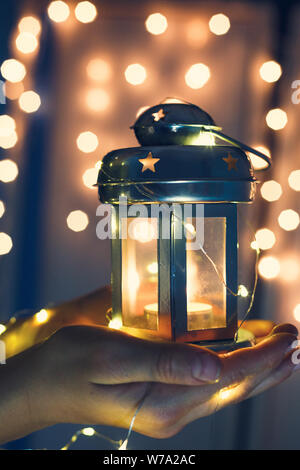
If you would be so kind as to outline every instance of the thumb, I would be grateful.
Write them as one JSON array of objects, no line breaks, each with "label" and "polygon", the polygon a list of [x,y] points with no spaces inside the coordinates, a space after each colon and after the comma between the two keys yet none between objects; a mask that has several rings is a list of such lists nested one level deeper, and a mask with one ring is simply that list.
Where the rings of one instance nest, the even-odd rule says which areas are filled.
[{"label": "thumb", "polygon": [[92,380],[97,383],[110,384],[151,381],[172,384],[197,385],[201,383],[213,383],[218,381],[221,370],[221,360],[217,354],[206,349],[193,345],[173,343],[162,343],[144,340],[130,336],[118,331],[107,330],[107,338],[99,344],[101,350],[93,373],[94,377]]}]

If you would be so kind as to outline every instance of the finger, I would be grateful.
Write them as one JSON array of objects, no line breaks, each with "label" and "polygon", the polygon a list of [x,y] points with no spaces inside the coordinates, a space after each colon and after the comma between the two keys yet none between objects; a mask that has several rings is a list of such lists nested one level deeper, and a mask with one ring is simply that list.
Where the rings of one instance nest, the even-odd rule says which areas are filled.
[{"label": "finger", "polygon": [[291,376],[295,371],[299,370],[299,364],[294,364],[292,360],[293,352],[290,352],[278,367],[274,370],[259,384],[253,389],[249,396],[249,397],[253,397],[281,383]]},{"label": "finger", "polygon": [[269,375],[273,367],[277,367],[279,362],[281,361],[290,345],[294,340],[294,335],[284,334],[278,334],[277,337],[270,338],[261,345],[245,350],[237,351],[224,357],[225,362],[220,380],[217,384],[205,385],[194,388],[181,387],[177,392],[173,388],[172,401],[177,399],[179,408],[174,414],[179,417],[174,425],[178,431],[184,426],[196,419],[214,413],[223,407],[237,403],[249,397],[254,388]]},{"label": "finger", "polygon": [[207,414],[225,406],[239,401],[247,396],[252,390],[255,387],[269,375],[272,370],[278,366],[295,340],[295,336],[287,333],[282,333],[269,338],[258,345],[251,348],[247,348],[223,355],[223,364],[222,373],[219,382],[215,384],[201,386],[196,389],[201,391],[198,396],[192,388],[188,398],[189,404],[192,408],[191,417],[193,412],[193,407],[200,405],[198,412],[203,411],[202,401],[206,402]]},{"label": "finger", "polygon": [[275,323],[270,321],[264,320],[249,320],[244,322],[243,327],[254,334],[255,337],[258,338],[266,336],[270,333],[272,329],[275,325]]},{"label": "finger", "polygon": [[222,363],[218,355],[212,351],[192,345],[172,343],[162,343],[143,340],[125,334],[121,332],[102,329],[107,331],[102,336],[97,349],[97,359],[93,364],[93,375],[90,380],[97,383],[108,384],[135,382],[158,382],[174,384],[200,385],[198,383],[215,382],[219,379]]},{"label": "finger", "polygon": [[[282,333],[269,338],[259,345],[232,353],[225,355],[221,378],[217,384],[209,384],[194,388],[181,387],[176,391],[173,386],[172,400],[181,401],[180,405],[177,403],[175,415],[178,419],[170,426],[177,432],[189,423],[200,417],[206,416],[213,413],[226,406],[237,403],[249,397],[252,392],[259,384],[265,380],[272,370],[276,369],[284,356],[293,344],[295,340],[295,336],[288,333]],[[173,414],[169,412],[170,417]]]},{"label": "finger", "polygon": [[230,383],[239,383],[250,375],[257,376],[262,372],[271,370],[279,364],[293,343],[296,339],[295,335],[288,333],[280,333],[267,337],[257,345],[251,348],[242,349],[229,353],[223,355],[223,357],[228,359],[224,362],[222,380],[220,380],[220,385],[226,386],[226,380]]},{"label": "finger", "polygon": [[[274,338],[269,338],[264,345],[244,350],[249,358],[242,357],[245,364],[240,372],[235,369],[240,365],[236,353],[223,358],[224,362],[229,363],[222,374],[219,383],[213,384],[205,384],[193,387],[182,385],[177,385],[158,383],[153,383],[135,422],[134,429],[139,432],[154,437],[165,437],[172,436],[189,423],[199,418],[215,412],[219,409],[242,400],[247,397],[254,387],[270,373],[269,365],[275,364],[284,357],[284,353],[294,339],[293,335],[282,334]],[[117,385],[96,385],[103,400],[111,405],[106,408],[110,410],[118,407],[118,413],[109,413],[105,420],[113,425],[128,426],[138,403],[145,391],[146,384],[140,383],[123,384]],[[92,401],[91,409],[96,418],[95,412],[97,400],[97,395],[91,394]],[[269,359],[265,361],[264,357],[271,357],[275,356],[271,364]],[[261,362],[260,366],[256,365],[259,360]],[[101,419],[103,419],[103,413],[101,409]]]},{"label": "finger", "polygon": [[[161,387],[158,395],[161,404],[166,396],[168,396],[165,404],[165,416],[174,417],[173,425],[178,430],[195,419],[211,414],[224,407],[238,402],[248,397],[254,388],[269,375],[272,368],[276,368],[295,339],[294,335],[283,333],[270,338],[260,345],[228,354],[224,359],[222,374],[218,383],[214,384],[207,384],[197,387],[157,385]],[[170,391],[169,396],[166,388],[169,387]]]},{"label": "finger", "polygon": [[[240,382],[251,372],[256,375],[262,369],[275,367],[281,361],[286,349],[291,342],[295,340],[295,336],[287,333],[274,335],[253,348],[248,348],[220,356],[206,349],[186,344],[162,343],[142,340],[116,331],[101,329],[103,337],[98,340],[97,357],[90,380],[96,383],[113,384],[147,381],[177,384],[199,385],[199,383],[210,383],[217,382],[223,364],[222,381],[224,387],[227,383]],[[228,360],[224,362],[225,356]]]},{"label": "finger", "polygon": [[287,323],[283,323],[285,324],[280,324],[275,326],[272,330],[270,334],[275,335],[273,334],[284,333],[284,332],[287,333],[294,334],[296,337],[298,334],[298,330],[294,325]]}]

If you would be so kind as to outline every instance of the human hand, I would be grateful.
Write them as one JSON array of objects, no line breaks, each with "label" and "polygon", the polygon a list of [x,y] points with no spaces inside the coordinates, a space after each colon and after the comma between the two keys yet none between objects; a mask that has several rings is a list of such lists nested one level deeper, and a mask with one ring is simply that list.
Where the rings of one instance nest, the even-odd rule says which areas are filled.
[{"label": "human hand", "polygon": [[[128,428],[132,417],[141,399],[145,397],[143,405],[135,421],[134,430],[152,437],[161,438],[172,436],[191,421],[210,414],[229,404],[236,403],[279,383],[290,375],[296,368],[291,361],[289,348],[296,338],[297,330],[291,325],[280,325],[274,329],[271,335],[256,346],[225,354],[218,355],[198,346],[184,344],[160,343],[138,339],[120,332],[101,327],[73,326],[61,329],[45,342],[9,360],[7,366],[20,381],[25,372],[28,426],[22,429],[22,434],[49,425],[62,422],[101,424]],[[0,432],[0,440],[9,440],[15,437],[13,429],[9,435],[6,429],[14,422],[10,413],[10,425],[0,413],[0,422],[5,422],[5,434]],[[193,365],[198,372],[198,379],[193,374]],[[212,381],[213,377],[217,378],[220,369],[219,381]],[[15,418],[20,420],[20,414]]]},{"label": "human hand", "polygon": [[[19,353],[46,339],[56,331],[66,326],[75,325],[108,326],[108,319],[107,312],[111,306],[111,290],[109,286],[98,289],[83,296],[47,309],[48,315],[47,321],[42,323],[37,322],[35,316],[27,318],[17,318],[14,322],[10,322],[5,333],[1,335],[1,339],[5,341],[6,345],[6,356],[10,357]],[[244,322],[243,326],[254,334],[257,341],[259,341],[270,333],[275,324],[274,322],[263,320],[251,320]]]}]

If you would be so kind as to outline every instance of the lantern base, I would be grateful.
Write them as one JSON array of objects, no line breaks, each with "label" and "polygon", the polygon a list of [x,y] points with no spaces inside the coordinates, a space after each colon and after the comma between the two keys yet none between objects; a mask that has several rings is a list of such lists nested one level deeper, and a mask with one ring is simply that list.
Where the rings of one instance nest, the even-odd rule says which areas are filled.
[{"label": "lantern base", "polygon": [[219,352],[224,351],[228,352],[239,349],[253,346],[255,343],[255,337],[253,333],[241,327],[238,331],[238,336],[236,341],[231,339],[232,340],[222,340],[211,342],[210,341],[204,342],[196,342],[192,343],[200,346],[205,347],[214,351]]}]

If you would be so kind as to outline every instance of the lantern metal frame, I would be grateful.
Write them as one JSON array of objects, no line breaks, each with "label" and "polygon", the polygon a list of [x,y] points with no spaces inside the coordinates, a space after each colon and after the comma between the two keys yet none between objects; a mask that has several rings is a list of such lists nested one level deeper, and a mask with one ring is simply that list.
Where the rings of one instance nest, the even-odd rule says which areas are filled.
[{"label": "lantern metal frame", "polygon": [[[183,342],[192,342],[216,349],[227,349],[250,345],[253,337],[238,328],[238,268],[237,205],[252,203],[258,182],[255,177],[250,159],[251,154],[261,158],[270,166],[271,159],[257,150],[223,133],[209,114],[194,104],[178,101],[174,103],[161,103],[148,109],[138,117],[132,128],[141,146],[113,150],[104,157],[98,176],[98,192],[101,203],[110,203],[115,209],[112,213],[112,226],[114,233],[112,240],[112,315],[122,315],[122,239],[120,235],[119,219],[121,198],[125,197],[129,204],[144,204],[150,217],[151,205],[161,203],[170,206],[174,203],[181,205],[188,203],[196,213],[197,204],[204,204],[204,218],[221,217],[225,219],[225,280],[216,271],[216,282],[223,282],[223,295],[226,288],[226,325],[217,327],[193,330],[188,330],[187,291],[187,260],[186,239],[175,237],[174,233],[183,221],[177,219],[171,210],[169,218],[171,236],[169,240],[162,237],[162,214],[158,216],[158,228],[159,234],[157,243],[158,279],[158,330],[151,330],[129,326],[124,329],[134,335]],[[203,135],[210,138],[198,141]],[[213,257],[210,261],[214,264]]]},{"label": "lantern metal frame", "polygon": [[[234,294],[238,288],[238,251],[237,228],[237,205],[231,203],[225,204],[212,203],[204,205],[204,224],[206,218],[214,217],[221,217],[225,219],[225,247],[226,277],[224,281],[226,285],[226,327],[189,331],[187,327],[187,299],[186,288],[187,284],[186,271],[186,239],[183,233],[183,238],[176,238],[175,233],[179,229],[178,225],[183,223],[176,216],[173,211],[169,211],[170,239],[162,239],[162,212],[158,216],[157,260],[158,264],[158,315],[157,330],[151,330],[126,326],[133,334],[138,333],[144,336],[157,337],[172,341],[183,342],[200,342],[209,346],[212,342],[219,341],[232,343],[237,329],[237,298]],[[112,312],[113,316],[122,314],[122,240],[118,205],[114,205],[111,222],[114,227],[114,238],[112,238]],[[191,204],[194,218],[197,204]],[[150,218],[150,205],[147,205],[148,217]],[[221,283],[222,279],[216,274],[216,280]],[[136,217],[128,217],[129,220]]]}]

